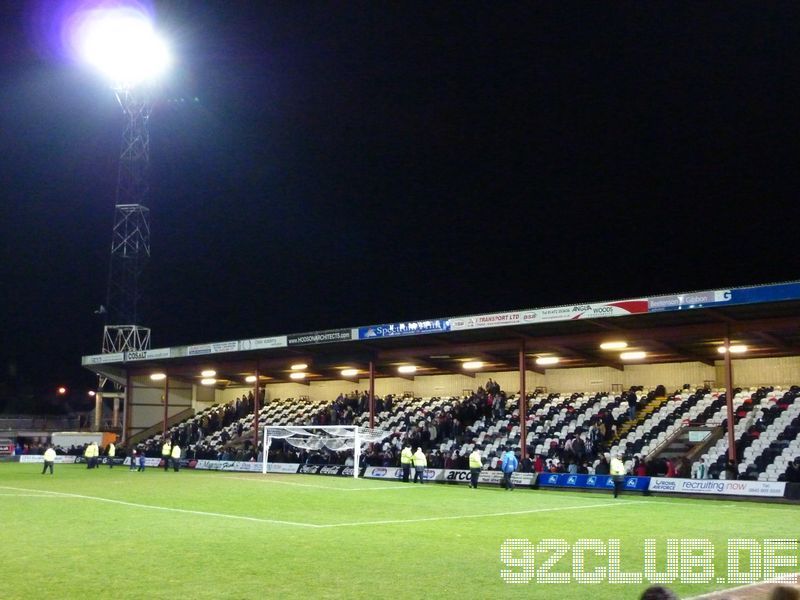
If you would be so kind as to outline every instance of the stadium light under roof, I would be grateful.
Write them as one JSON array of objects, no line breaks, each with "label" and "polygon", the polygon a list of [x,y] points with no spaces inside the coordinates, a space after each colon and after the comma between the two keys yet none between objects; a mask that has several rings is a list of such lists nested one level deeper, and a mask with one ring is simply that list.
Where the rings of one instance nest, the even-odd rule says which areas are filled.
[{"label": "stadium light under roof", "polygon": [[98,8],[83,12],[77,25],[73,30],[74,45],[81,59],[101,72],[115,87],[131,88],[142,83],[156,80],[167,71],[173,61],[167,43],[155,30],[148,14],[131,6],[118,6],[109,8]]}]

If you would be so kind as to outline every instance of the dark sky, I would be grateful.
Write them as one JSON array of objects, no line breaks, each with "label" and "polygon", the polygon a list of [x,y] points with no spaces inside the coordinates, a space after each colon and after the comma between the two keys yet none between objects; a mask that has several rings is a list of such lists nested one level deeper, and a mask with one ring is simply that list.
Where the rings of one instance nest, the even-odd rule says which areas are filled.
[{"label": "dark sky", "polygon": [[[178,61],[151,118],[151,244],[149,306],[142,324],[152,326],[154,347],[367,324],[798,279],[798,158],[800,154],[800,9],[796,3],[330,2],[165,1],[155,3],[160,27],[171,38]],[[30,2],[3,2],[0,16],[0,383],[16,364],[17,378],[50,389],[60,382],[89,388],[94,379],[80,368],[80,356],[101,351],[101,323],[92,311],[105,300],[122,116],[110,90],[95,76],[44,51]],[[167,102],[182,97],[200,102]]]}]

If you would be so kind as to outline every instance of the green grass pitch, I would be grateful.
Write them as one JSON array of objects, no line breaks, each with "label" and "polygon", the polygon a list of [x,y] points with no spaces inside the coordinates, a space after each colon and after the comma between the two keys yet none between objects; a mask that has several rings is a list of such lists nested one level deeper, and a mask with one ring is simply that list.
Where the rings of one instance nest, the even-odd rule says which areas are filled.
[{"label": "green grass pitch", "polygon": [[[800,538],[798,507],[791,505],[626,495],[616,501],[608,494],[491,488],[472,490],[464,486],[429,484],[423,486],[383,481],[303,475],[267,475],[196,471],[166,472],[152,467],[140,474],[123,467],[89,470],[79,465],[55,465],[55,476],[40,475],[41,464],[1,463],[0,472],[0,599],[60,598],[491,598],[637,598],[648,583],[611,584],[605,576],[599,583],[578,583],[574,570],[575,542],[582,539],[600,539],[602,553],[586,552],[586,573],[608,566],[614,538],[619,540],[621,570],[642,574],[645,539],[656,539],[658,570],[665,571],[667,539],[706,539],[714,548],[714,578],[708,583],[674,583],[667,586],[686,597],[741,584],[716,581],[727,576],[727,540],[747,537],[755,540]],[[533,570],[501,562],[501,548],[507,539],[530,540],[528,557],[534,560]],[[531,575],[527,583],[506,583],[502,571]],[[778,571],[794,573],[797,551],[788,550],[783,559],[791,565]],[[551,568],[546,564],[562,545],[568,550]],[[541,582],[560,573],[570,584]],[[545,552],[546,539],[562,540]],[[510,555],[513,562],[523,556],[519,548]]]}]

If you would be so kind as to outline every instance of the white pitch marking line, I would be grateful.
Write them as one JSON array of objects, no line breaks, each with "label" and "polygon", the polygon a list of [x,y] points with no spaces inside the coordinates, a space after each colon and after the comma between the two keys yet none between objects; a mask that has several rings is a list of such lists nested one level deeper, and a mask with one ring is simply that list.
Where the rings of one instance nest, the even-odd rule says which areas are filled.
[{"label": "white pitch marking line", "polygon": [[505,516],[569,510],[626,506],[633,504],[646,504],[650,501],[629,501],[627,502],[618,502],[588,505],[544,508],[518,511],[464,515],[459,515],[410,519],[355,522],[320,525],[318,527],[327,528],[370,525],[397,524],[450,520]]},{"label": "white pitch marking line", "polygon": [[51,498],[56,498],[53,496],[42,493],[34,494],[22,494],[4,493],[0,493],[0,497],[28,497]]},{"label": "white pitch marking line", "polygon": [[[273,524],[297,526],[301,527],[318,528],[323,526],[307,523],[278,520],[211,512],[183,509],[128,502],[100,497],[60,492],[48,491],[43,492],[59,497],[67,497],[91,500],[141,508],[174,512],[204,516],[208,516]],[[0,486],[1,489],[7,489],[26,492],[35,492],[38,490]]]},{"label": "white pitch marking line", "polygon": [[[800,573],[787,573],[777,577],[731,588],[726,588],[706,593],[688,598],[684,600],[700,600],[719,594],[725,594],[771,583],[780,584],[797,585],[800,581]],[[794,581],[790,580],[794,577]]]},{"label": "white pitch marking line", "polygon": [[[266,478],[230,476],[226,478],[259,483],[267,483],[278,484],[301,487],[305,487],[338,491],[343,491],[347,492],[352,491],[391,490],[416,489],[412,486],[385,486],[365,487],[349,488],[333,486],[327,486],[315,484],[310,484],[284,481]],[[423,486],[417,486],[419,489]]]}]

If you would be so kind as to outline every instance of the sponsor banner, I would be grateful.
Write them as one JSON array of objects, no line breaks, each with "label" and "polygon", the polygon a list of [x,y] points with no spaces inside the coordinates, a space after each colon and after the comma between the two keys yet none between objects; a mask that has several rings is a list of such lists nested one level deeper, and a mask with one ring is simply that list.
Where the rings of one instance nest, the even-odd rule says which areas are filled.
[{"label": "sponsor banner", "polygon": [[104,364],[107,363],[122,362],[124,359],[124,353],[105,353],[107,354],[91,355],[82,357],[82,365]]},{"label": "sponsor banner", "polygon": [[[43,455],[19,455],[19,463],[43,463],[44,459]],[[79,462],[75,456],[69,455],[56,455],[54,463],[57,464],[72,464]]]},{"label": "sponsor banner", "polygon": [[352,329],[334,329],[324,331],[301,333],[303,334],[294,334],[286,336],[288,346],[315,344],[349,341],[352,339]]},{"label": "sponsor banner", "polygon": [[[157,458],[145,457],[145,467],[157,467],[161,465],[161,458]],[[130,466],[130,457],[126,457],[122,464],[126,466]],[[138,468],[138,456],[135,463]]]},{"label": "sponsor banner", "polygon": [[767,481],[732,480],[692,479],[669,478],[651,478],[649,485],[649,490],[655,492],[725,495],[770,497],[783,497],[786,486],[785,482]]},{"label": "sponsor banner", "polygon": [[541,309],[538,312],[537,322],[545,322],[612,317],[646,313],[648,309],[648,302],[646,298],[598,303],[579,304]]},{"label": "sponsor banner", "polygon": [[[209,460],[201,459],[203,460],[189,461],[188,466],[191,468],[206,470],[232,471],[243,472],[262,472],[262,462],[236,461],[229,461]],[[296,472],[297,465],[294,465],[295,469],[291,472]]]},{"label": "sponsor banner", "polygon": [[[97,465],[108,465],[109,460],[113,460],[114,465],[122,465],[126,464],[126,459],[121,458],[116,458],[110,459],[106,456],[98,456],[96,462]],[[86,464],[87,460],[84,456],[76,456],[74,462],[80,464]]]},{"label": "sponsor banner", "polygon": [[209,354],[224,353],[235,352],[239,350],[239,341],[229,341],[225,342],[221,342],[206,344],[188,346],[186,352],[188,356],[193,356]]},{"label": "sponsor banner", "polygon": [[795,282],[793,283],[785,283],[735,289],[731,290],[731,304],[741,304],[784,301],[789,300],[796,300],[800,299],[800,283]]},{"label": "sponsor banner", "polygon": [[[398,480],[402,480],[402,468],[398,467],[367,467],[364,474],[364,477],[372,478]],[[425,470],[425,481],[444,481],[444,469],[437,469],[429,468]],[[412,466],[410,477],[413,481],[414,469]]]},{"label": "sponsor banner", "polygon": [[[608,475],[593,475],[561,473],[541,473],[538,478],[538,485],[542,487],[569,487],[585,489],[613,489],[614,485],[612,476]],[[643,491],[647,490],[650,482],[650,477],[645,477],[625,476],[623,489],[628,490]]]},{"label": "sponsor banner", "polygon": [[125,353],[125,360],[130,361],[169,358],[171,355],[171,348],[160,348],[156,349],[139,351],[131,351]]},{"label": "sponsor banner", "polygon": [[[296,474],[298,471],[298,463],[274,463],[270,462],[268,465],[268,472],[291,474]],[[261,470],[261,464],[260,462],[256,464],[260,465],[259,466],[259,470]]]},{"label": "sponsor banner", "polygon": [[659,312],[703,308],[714,305],[730,303],[732,294],[731,290],[710,290],[674,295],[669,295],[653,297],[648,299],[648,312]]},{"label": "sponsor banner", "polygon": [[239,341],[239,348],[241,351],[256,350],[272,348],[287,347],[287,336],[276,336],[278,337],[258,338]]},{"label": "sponsor banner", "polygon": [[367,339],[438,333],[446,332],[451,330],[451,324],[449,319],[433,319],[431,320],[414,321],[370,326],[358,328],[358,335],[359,339]]},{"label": "sponsor banner", "polygon": [[[469,470],[460,470],[446,469],[443,478],[444,482],[470,483],[471,479],[471,475]],[[503,480],[503,471],[482,470],[478,480],[479,484],[500,484]],[[515,485],[524,486],[532,486],[536,478],[536,473],[525,473],[517,472],[512,475],[512,481]]]},{"label": "sponsor banner", "polygon": [[450,319],[450,324],[451,330],[460,330],[517,325],[536,322],[538,319],[538,312],[534,310],[528,310],[524,311],[519,311],[487,314],[462,317],[455,317]]}]

